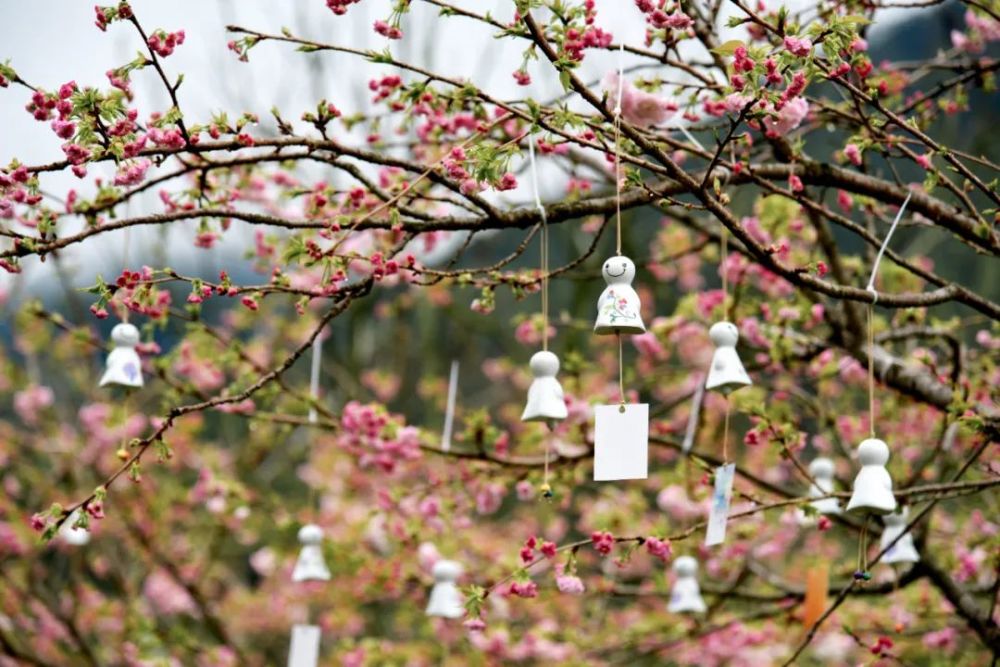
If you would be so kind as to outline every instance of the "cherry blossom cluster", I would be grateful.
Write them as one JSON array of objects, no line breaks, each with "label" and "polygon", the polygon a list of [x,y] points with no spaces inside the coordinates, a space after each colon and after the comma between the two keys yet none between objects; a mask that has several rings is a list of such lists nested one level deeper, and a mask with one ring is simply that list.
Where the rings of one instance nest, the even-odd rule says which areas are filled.
[{"label": "cherry blossom cluster", "polygon": [[379,405],[365,405],[352,400],[344,406],[340,422],[341,430],[337,436],[338,444],[358,456],[359,464],[363,467],[374,466],[386,473],[393,473],[400,464],[420,457],[420,434],[418,428],[404,425],[401,417],[391,415]]},{"label": "cherry blossom cluster", "polygon": [[157,30],[149,37],[148,42],[149,48],[161,57],[167,57],[173,54],[176,47],[184,43],[185,37],[185,30],[180,30],[173,32],[167,32],[163,30]]}]

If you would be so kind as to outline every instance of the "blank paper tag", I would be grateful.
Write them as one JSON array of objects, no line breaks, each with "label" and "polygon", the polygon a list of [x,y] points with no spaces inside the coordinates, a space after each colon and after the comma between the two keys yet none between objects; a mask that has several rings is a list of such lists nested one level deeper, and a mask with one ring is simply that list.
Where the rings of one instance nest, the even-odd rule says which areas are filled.
[{"label": "blank paper tag", "polygon": [[288,662],[288,667],[317,667],[320,645],[320,627],[312,625],[293,625],[291,644]]},{"label": "blank paper tag", "polygon": [[629,404],[624,406],[624,413],[621,405],[600,405],[595,407],[595,444],[594,481],[605,481],[631,479],[646,479],[648,475],[648,404]]},{"label": "blank paper tag", "polygon": [[829,585],[829,569],[826,563],[811,567],[806,574],[806,588],[803,607],[803,623],[807,629],[815,625],[826,609]]},{"label": "blank paper tag", "polygon": [[729,514],[735,470],[735,464],[731,463],[717,468],[715,472],[715,481],[710,512],[706,533],[705,546],[711,546],[720,544],[725,540],[726,526]]}]

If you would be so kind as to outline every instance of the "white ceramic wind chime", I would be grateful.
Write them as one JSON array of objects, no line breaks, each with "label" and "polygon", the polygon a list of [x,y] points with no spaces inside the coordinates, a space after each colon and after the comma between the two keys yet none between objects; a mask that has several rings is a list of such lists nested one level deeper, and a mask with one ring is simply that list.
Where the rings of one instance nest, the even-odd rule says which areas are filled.
[{"label": "white ceramic wind chime", "polygon": [[[542,328],[542,350],[535,353],[530,360],[529,364],[533,379],[528,391],[527,400],[520,420],[527,422],[544,422],[552,432],[559,421],[564,420],[568,415],[563,389],[557,377],[560,366],[559,357],[548,349],[549,327],[549,301],[548,230],[545,208],[541,203],[535,155],[533,134],[528,134],[529,164],[533,186],[535,205],[540,214],[541,296]],[[551,500],[553,493],[549,479],[549,464],[551,444],[549,432],[545,439],[545,458],[543,483],[540,489],[544,498]]]},{"label": "white ceramic wind chime", "polygon": [[[838,498],[828,496],[835,491],[834,480],[834,474],[835,470],[834,463],[830,458],[818,457],[809,464],[808,471],[813,480],[809,490],[809,497],[815,499],[809,503],[818,515],[838,515],[842,512]],[[800,510],[796,517],[800,525],[811,525],[815,523],[815,519]]]},{"label": "white ceramic wind chime", "polygon": [[[300,528],[297,537],[302,546],[292,574],[292,581],[296,583],[312,581],[329,581],[331,576],[322,552],[323,530],[315,524],[307,524]],[[288,667],[315,667],[318,663],[321,635],[320,627],[312,624],[295,624],[292,629],[288,663]]]},{"label": "white ceramic wind chime", "polygon": [[[874,363],[874,341],[873,324],[874,306],[878,299],[878,293],[874,286],[879,264],[892,235],[902,216],[910,199],[909,193],[900,208],[877,254],[866,289],[873,296],[867,310],[868,356],[868,388],[870,437],[862,441],[858,448],[858,458],[861,468],[853,482],[852,495],[846,508],[847,513],[861,515],[863,519],[861,530],[858,567],[854,574],[856,580],[868,581],[872,577],[867,568],[867,527],[871,515],[887,516],[895,512],[897,505],[892,489],[894,484],[886,467],[890,456],[889,446],[875,436]],[[908,526],[904,524],[895,534],[899,535],[907,532]]]},{"label": "white ceramic wind chime", "polygon": [[115,384],[127,387],[138,388],[144,386],[140,358],[136,348],[140,341],[140,333],[134,325],[125,321],[118,324],[112,329],[111,338],[114,345],[106,360],[105,371],[100,380],[99,386],[103,387],[109,384]]},{"label": "white ceramic wind chime", "polygon": [[622,61],[623,53],[619,48],[619,72],[617,96],[614,111],[614,153],[616,197],[616,254],[603,263],[602,273],[607,285],[599,298],[594,333],[598,335],[613,335],[617,338],[619,374],[619,404],[595,406],[594,459],[594,481],[606,481],[648,478],[648,440],[649,418],[648,404],[626,404],[623,360],[622,335],[642,334],[646,330],[642,320],[640,299],[632,284],[636,271],[635,264],[622,253],[621,190],[621,158],[620,141],[621,109],[624,77]]},{"label": "white ceramic wind chime", "polygon": [[897,511],[883,516],[884,527],[880,542],[880,551],[884,552],[881,562],[890,565],[900,563],[914,563],[919,562],[920,558],[914,543],[913,535],[906,530],[908,519],[908,508],[904,506]]},{"label": "white ceramic wind chime", "polygon": [[706,613],[706,605],[701,595],[700,588],[697,578],[698,563],[692,556],[681,556],[674,561],[673,568],[676,578],[672,588],[667,610],[672,613]]},{"label": "white ceramic wind chime", "polygon": [[432,572],[434,582],[425,612],[427,616],[451,619],[458,619],[465,615],[462,595],[457,586],[457,582],[462,573],[462,567],[460,563],[450,560],[439,560],[433,565]]}]

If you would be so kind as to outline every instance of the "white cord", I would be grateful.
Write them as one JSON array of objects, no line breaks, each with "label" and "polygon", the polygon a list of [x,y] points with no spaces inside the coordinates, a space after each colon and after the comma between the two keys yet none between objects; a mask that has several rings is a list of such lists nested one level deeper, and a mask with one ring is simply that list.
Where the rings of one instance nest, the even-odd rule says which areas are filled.
[{"label": "white cord", "polygon": [[872,268],[871,275],[865,290],[872,294],[873,299],[872,304],[877,303],[878,295],[877,291],[874,286],[876,276],[879,265],[893,233],[901,219],[904,212],[912,196],[912,190],[907,195],[896,216],[878,252]]},{"label": "white cord", "polygon": [[529,162],[535,206],[539,210],[542,220],[544,225],[546,221],[546,214],[545,209],[540,200],[540,191],[537,172],[535,153],[535,146],[533,133],[529,133],[528,137],[529,141]]},{"label": "white cord", "polygon": [[618,54],[618,81],[616,105],[614,109],[615,116],[620,116],[622,108],[622,102],[624,82],[624,63],[623,59],[624,49],[624,41],[620,46]]},{"label": "white cord", "polygon": [[689,141],[702,151],[704,152],[705,150],[704,146],[690,133],[686,127],[682,125],[679,125],[675,127],[682,132]]}]

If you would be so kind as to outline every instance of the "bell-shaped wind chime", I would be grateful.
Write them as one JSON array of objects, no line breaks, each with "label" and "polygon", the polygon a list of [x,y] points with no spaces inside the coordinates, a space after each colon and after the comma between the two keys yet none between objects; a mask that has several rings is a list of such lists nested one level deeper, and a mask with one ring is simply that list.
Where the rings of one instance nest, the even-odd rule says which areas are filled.
[{"label": "bell-shaped wind chime", "polygon": [[[315,524],[308,524],[301,527],[297,537],[302,546],[292,574],[292,581],[297,583],[311,581],[327,581],[332,578],[322,553],[323,530]],[[295,624],[292,629],[291,641],[288,662],[288,667],[315,667],[318,663],[321,635],[320,627],[312,624]]]},{"label": "bell-shaped wind chime", "polygon": [[619,401],[617,405],[595,405],[594,454],[594,481],[606,481],[648,478],[648,441],[649,419],[648,404],[627,404],[624,382],[622,335],[642,334],[646,331],[641,314],[641,303],[638,294],[632,285],[636,272],[635,264],[622,251],[621,188],[622,177],[620,144],[622,99],[624,79],[623,51],[620,47],[618,88],[614,113],[614,153],[616,197],[616,254],[604,262],[601,272],[607,285],[598,299],[598,310],[594,328],[595,335],[616,335],[618,345]]},{"label": "bell-shaped wind chime", "polygon": [[140,335],[137,328],[126,321],[118,324],[112,329],[111,336],[114,347],[107,357],[105,371],[99,383],[102,387],[109,384],[116,384],[128,387],[138,388],[143,386],[143,379],[140,358],[136,348],[140,341]]},{"label": "bell-shaped wind chime", "polygon": [[323,556],[321,544],[323,539],[323,530],[315,524],[306,524],[298,532],[298,539],[302,547],[293,571],[292,578],[293,582],[314,581],[328,581],[331,577],[330,573]]},{"label": "bell-shaped wind chime", "polygon": [[854,574],[856,580],[867,581],[872,578],[867,569],[867,534],[868,522],[871,515],[889,515],[896,510],[897,504],[892,491],[892,479],[886,467],[890,456],[889,446],[883,441],[875,437],[875,423],[874,340],[873,323],[874,307],[878,299],[878,293],[874,286],[879,264],[892,235],[908,204],[912,194],[908,194],[900,208],[876,256],[866,290],[873,296],[867,310],[868,356],[868,389],[870,437],[861,442],[858,448],[858,458],[861,468],[854,480],[852,494],[846,509],[848,513],[863,515],[863,520],[860,538],[858,567]]},{"label": "bell-shaped wind chime", "polygon": [[[559,358],[548,349],[549,327],[549,301],[548,230],[545,207],[541,204],[536,165],[533,134],[528,134],[529,158],[535,203],[540,215],[541,254],[542,350],[534,354],[529,363],[533,379],[528,391],[527,400],[521,419],[526,422],[545,422],[550,431],[554,430],[556,423],[565,419],[568,415],[562,387],[557,377],[560,366]],[[550,437],[549,433],[546,437],[545,448],[544,479],[540,489],[544,498],[550,499],[554,496],[549,479]]]},{"label": "bell-shaped wind chime", "polygon": [[907,529],[908,517],[908,508],[904,506],[897,511],[883,516],[884,528],[881,536],[880,551],[884,551],[881,562],[886,564],[907,563],[916,563],[921,559],[915,547],[912,533]]},{"label": "bell-shaped wind chime", "polygon": [[460,563],[450,560],[439,560],[433,565],[432,572],[434,582],[425,612],[427,616],[451,619],[458,619],[465,615],[463,599],[456,582],[462,573],[462,567]]},{"label": "bell-shaped wind chime", "polygon": [[[834,492],[834,462],[830,459],[823,457],[818,457],[811,462],[807,470],[814,480],[809,489],[809,497],[816,499],[809,504],[819,515],[839,515],[841,511],[840,503],[836,497],[825,497]],[[813,518],[800,511],[797,517],[800,525],[811,525],[815,522]]]},{"label": "bell-shaped wind chime", "polygon": [[676,578],[672,588],[667,610],[672,613],[705,613],[707,608],[701,595],[700,588],[697,578],[698,563],[692,556],[681,556],[674,561],[673,568]]},{"label": "bell-shaped wind chime", "polygon": [[721,321],[714,324],[709,331],[709,337],[715,347],[706,381],[706,389],[716,391],[728,397],[730,393],[743,387],[753,385],[735,349],[739,339],[739,333],[737,327],[729,321]]}]

